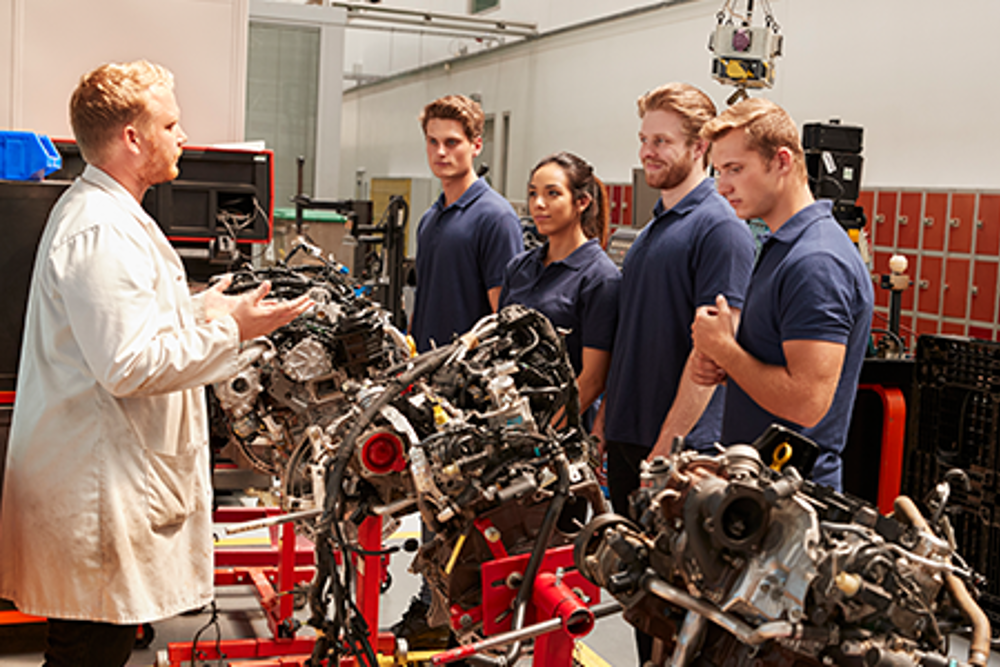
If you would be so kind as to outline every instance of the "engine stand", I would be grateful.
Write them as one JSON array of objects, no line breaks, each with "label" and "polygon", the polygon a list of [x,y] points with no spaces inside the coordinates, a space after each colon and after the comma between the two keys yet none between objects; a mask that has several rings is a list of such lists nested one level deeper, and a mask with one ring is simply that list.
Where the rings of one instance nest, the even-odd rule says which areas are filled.
[{"label": "engine stand", "polygon": [[[525,627],[511,631],[513,606],[522,576],[531,554],[504,557],[483,563],[481,573],[483,605],[467,611],[456,606],[452,608],[452,628],[459,629],[466,623],[482,618],[485,640],[437,654],[431,661],[436,665],[456,661],[483,650],[534,637],[533,666],[538,667],[572,667],[575,641],[592,631],[596,615],[587,606],[599,602],[600,590],[574,569],[572,545],[547,550],[542,561],[525,617]],[[612,613],[621,608],[613,605],[605,612]],[[475,526],[481,530],[490,528],[477,522]]]},{"label": "engine stand", "polygon": [[[258,550],[251,553],[243,550],[216,550],[216,565],[251,561],[253,566],[241,566],[215,570],[216,586],[252,584],[267,620],[272,637],[242,640],[199,641],[196,648],[191,642],[171,643],[168,647],[166,665],[178,667],[196,657],[202,660],[247,659],[239,662],[230,662],[231,667],[286,667],[306,664],[314,647],[315,637],[297,637],[298,623],[294,616],[294,584],[311,581],[315,573],[312,550],[299,548],[293,522],[288,521],[272,528],[272,537],[280,530],[280,544],[269,566],[261,566],[265,555]],[[379,554],[358,558],[358,604],[370,628],[369,641],[378,654],[392,655],[394,647],[392,635],[378,632],[379,596],[385,566]],[[380,551],[382,521],[380,517],[368,517],[359,528],[359,546],[366,551]],[[215,515],[218,522],[271,518],[280,515],[280,510],[268,508],[252,510],[250,515],[243,510],[223,510]],[[345,667],[354,665],[352,658],[339,662]],[[308,561],[308,567],[299,567],[305,557]],[[277,580],[277,590],[272,586]]]}]

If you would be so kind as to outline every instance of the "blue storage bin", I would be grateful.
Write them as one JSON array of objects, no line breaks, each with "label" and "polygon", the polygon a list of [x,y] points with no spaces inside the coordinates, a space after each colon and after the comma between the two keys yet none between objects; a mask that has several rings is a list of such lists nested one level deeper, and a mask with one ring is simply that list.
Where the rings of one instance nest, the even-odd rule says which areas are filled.
[{"label": "blue storage bin", "polygon": [[40,180],[61,167],[62,159],[50,139],[46,136],[26,131],[0,131],[0,179],[9,180]]}]

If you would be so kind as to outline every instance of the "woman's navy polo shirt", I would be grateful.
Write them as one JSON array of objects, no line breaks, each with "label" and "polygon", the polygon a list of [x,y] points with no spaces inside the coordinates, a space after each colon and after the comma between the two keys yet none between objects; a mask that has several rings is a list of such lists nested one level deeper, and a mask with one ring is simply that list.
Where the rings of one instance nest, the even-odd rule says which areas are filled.
[{"label": "woman's navy polo shirt", "polygon": [[832,216],[830,201],[819,201],[807,207],[793,216],[773,233],[764,244],[751,280],[740,322],[737,340],[743,349],[765,364],[784,366],[783,342],[791,340],[819,340],[844,344],[846,348],[840,379],[830,409],[816,426],[808,428],[779,419],[760,406],[730,379],[723,419],[722,438],[724,444],[751,443],[772,423],[779,423],[802,433],[816,442],[821,451],[812,475],[814,481],[841,489],[841,463],[839,455],[845,445],[860,371],[868,343],[874,298],[872,282],[857,250],[841,226]]},{"label": "woman's navy polo shirt", "polygon": [[596,239],[591,239],[579,247],[565,259],[544,265],[549,243],[517,256],[506,266],[499,305],[503,306],[515,303],[530,307],[546,315],[556,327],[570,330],[566,343],[572,365],[578,376],[582,369],[582,348],[588,347],[611,352],[617,321],[617,302],[621,276],[618,269],[602,249]]}]

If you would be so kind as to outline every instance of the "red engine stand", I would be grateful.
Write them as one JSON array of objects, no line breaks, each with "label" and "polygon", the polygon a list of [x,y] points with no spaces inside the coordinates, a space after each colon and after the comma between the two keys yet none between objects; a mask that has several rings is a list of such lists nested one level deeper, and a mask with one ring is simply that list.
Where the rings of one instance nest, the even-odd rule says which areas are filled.
[{"label": "red engine stand", "polygon": [[[542,560],[525,616],[525,627],[555,618],[562,618],[560,626],[535,638],[533,664],[537,667],[572,667],[575,639],[590,633],[595,620],[588,607],[600,601],[600,588],[587,580],[574,568],[572,544],[548,550]],[[509,632],[513,618],[512,609],[530,554],[508,556],[500,540],[489,540],[492,524],[487,520],[478,520],[473,524],[483,535],[496,559],[483,563],[481,570],[482,605],[468,610],[454,605],[451,610],[451,626],[458,631],[464,626],[482,620],[484,635],[489,637]],[[444,652],[433,659],[434,664],[444,664],[476,652],[476,643]],[[565,575],[556,574],[565,569]]]},{"label": "red engine stand", "polygon": [[[201,660],[212,660],[241,658],[254,660],[229,663],[233,666],[274,667],[304,664],[312,653],[315,637],[296,637],[297,626],[293,620],[294,605],[293,592],[295,584],[312,580],[315,573],[313,549],[307,541],[296,536],[293,523],[288,522],[271,528],[273,541],[280,529],[280,546],[276,549],[216,549],[216,586],[248,584],[253,585],[272,634],[270,638],[216,641],[199,641],[196,648],[191,642],[169,643],[168,648],[169,665],[176,667],[192,659],[195,648]],[[379,598],[384,566],[380,555],[358,557],[358,606],[371,629],[369,639],[377,652],[391,654],[395,648],[392,635],[379,635],[378,630]],[[368,517],[359,528],[359,546],[366,551],[379,551],[381,547],[381,517]],[[279,515],[281,511],[274,508],[221,510],[215,516],[217,523],[245,521]],[[346,658],[339,663],[347,667],[355,662]],[[220,569],[224,565],[239,565]]]}]

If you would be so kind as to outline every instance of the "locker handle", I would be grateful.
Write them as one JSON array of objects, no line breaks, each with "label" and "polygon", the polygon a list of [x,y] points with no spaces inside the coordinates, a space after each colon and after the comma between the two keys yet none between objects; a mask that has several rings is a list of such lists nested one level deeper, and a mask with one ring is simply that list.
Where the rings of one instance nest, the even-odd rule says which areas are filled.
[{"label": "locker handle", "polygon": [[907,225],[908,223],[908,216],[904,215],[898,216],[897,221],[898,225]]},{"label": "locker handle", "polygon": [[934,222],[934,218],[932,217],[924,217],[923,222],[924,226],[933,226]]}]

